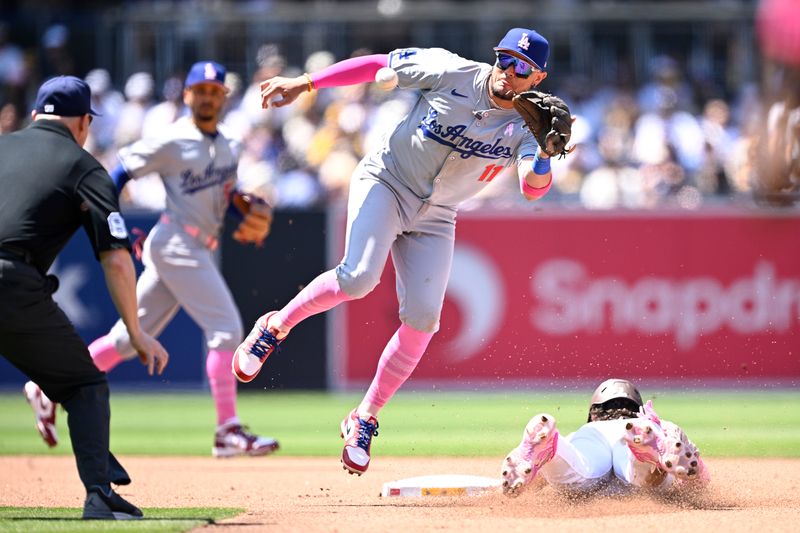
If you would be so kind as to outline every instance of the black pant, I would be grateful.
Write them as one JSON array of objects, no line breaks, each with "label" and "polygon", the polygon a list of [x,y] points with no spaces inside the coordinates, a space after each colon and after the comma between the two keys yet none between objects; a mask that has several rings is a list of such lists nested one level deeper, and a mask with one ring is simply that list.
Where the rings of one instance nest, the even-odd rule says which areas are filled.
[{"label": "black pant", "polygon": [[56,284],[23,261],[2,253],[0,257],[0,354],[40,386],[43,391],[52,401],[61,403],[67,412],[70,435],[80,477],[85,486],[130,483],[130,477],[109,450],[109,430],[110,412],[108,383],[105,374],[94,365],[86,346],[67,317],[51,297]]}]

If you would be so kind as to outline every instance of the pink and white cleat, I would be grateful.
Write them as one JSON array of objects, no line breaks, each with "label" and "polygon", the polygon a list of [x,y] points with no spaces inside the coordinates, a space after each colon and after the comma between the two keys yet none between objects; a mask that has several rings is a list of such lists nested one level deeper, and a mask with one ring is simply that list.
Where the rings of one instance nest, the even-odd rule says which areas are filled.
[{"label": "pink and white cleat", "polygon": [[42,391],[40,387],[32,381],[28,381],[24,386],[23,392],[27,400],[33,409],[36,423],[36,427],[42,438],[49,447],[55,447],[58,443],[58,438],[55,425],[56,409],[57,404],[52,402]]},{"label": "pink and white cleat", "polygon": [[372,438],[378,435],[379,422],[373,415],[366,419],[359,417],[355,408],[342,422],[340,426],[341,432],[340,436],[345,439],[345,444],[342,452],[341,461],[345,470],[352,474],[361,475],[368,469],[370,461],[370,454]]},{"label": "pink and white cleat", "polygon": [[663,474],[671,474],[681,483],[691,482],[696,486],[703,485],[710,481],[710,474],[699,455],[698,449],[681,428],[672,422],[659,418],[652,406],[652,402],[648,401],[642,408],[638,418],[630,420],[626,425],[626,433],[623,437],[634,456],[638,461],[656,466]]},{"label": "pink and white cleat", "polygon": [[674,475],[681,482],[696,481],[704,484],[710,481],[710,474],[701,459],[696,445],[689,439],[681,428],[672,422],[664,420],[661,424],[664,434],[664,452],[661,458],[661,467],[667,472]]},{"label": "pink and white cleat", "polygon": [[503,493],[508,496],[518,496],[536,476],[541,468],[555,456],[559,434],[556,428],[556,419],[551,415],[544,413],[535,416],[529,421],[524,431],[520,444],[510,452],[503,462],[501,473],[503,480]]},{"label": "pink and white cleat", "polygon": [[661,424],[661,420],[655,411],[653,405],[652,400],[648,400],[639,410],[638,417],[647,419],[656,424],[659,425]]},{"label": "pink and white cleat", "polygon": [[661,468],[661,457],[664,452],[664,443],[661,434],[661,427],[649,418],[641,417],[643,418],[630,419],[625,426],[626,432],[622,437],[635,458],[640,462],[650,464],[655,466]]},{"label": "pink and white cleat", "polygon": [[266,360],[279,346],[283,339],[278,339],[269,330],[267,325],[270,317],[278,311],[273,311],[259,317],[249,334],[236,350],[232,359],[232,372],[239,381],[246,383],[252,381],[257,376]]},{"label": "pink and white cleat", "polygon": [[262,456],[271,454],[279,449],[279,444],[277,440],[265,437],[261,437],[252,433],[244,426],[238,423],[229,423],[219,427],[215,434],[214,445],[212,449],[212,456],[222,458],[246,455],[247,456]]}]

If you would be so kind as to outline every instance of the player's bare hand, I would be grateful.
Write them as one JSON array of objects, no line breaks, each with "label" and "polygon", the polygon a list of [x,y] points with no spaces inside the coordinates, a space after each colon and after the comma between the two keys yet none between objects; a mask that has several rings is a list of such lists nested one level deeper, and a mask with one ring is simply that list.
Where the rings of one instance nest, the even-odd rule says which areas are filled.
[{"label": "player's bare hand", "polygon": [[305,76],[301,76],[294,78],[287,78],[278,76],[265,81],[260,84],[261,104],[263,109],[267,109],[271,105],[275,107],[281,107],[289,104],[296,100],[300,94],[308,90],[308,82]]},{"label": "player's bare hand", "polygon": [[159,376],[161,375],[169,360],[169,355],[163,347],[156,339],[144,332],[141,332],[137,335],[131,335],[131,343],[137,353],[142,364],[147,366],[149,375],[153,375],[155,370]]}]

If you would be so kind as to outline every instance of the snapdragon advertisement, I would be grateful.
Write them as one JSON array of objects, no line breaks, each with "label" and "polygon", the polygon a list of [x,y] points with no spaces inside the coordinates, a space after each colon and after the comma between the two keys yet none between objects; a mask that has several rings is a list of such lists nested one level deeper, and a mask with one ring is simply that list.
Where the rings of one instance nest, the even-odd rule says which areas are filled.
[{"label": "snapdragon advertisement", "polygon": [[[459,214],[453,264],[439,331],[411,379],[446,384],[466,380],[500,387],[521,381],[559,379],[595,380],[613,376],[655,380],[708,379],[740,383],[769,379],[792,384],[800,377],[800,251],[796,245],[800,232],[800,216],[734,211],[693,213],[683,212],[535,213],[515,216],[472,213]],[[380,286],[364,299],[344,305],[339,318],[348,335],[336,352],[334,382],[344,387],[370,381],[385,343],[399,325],[394,273],[390,258]]]}]

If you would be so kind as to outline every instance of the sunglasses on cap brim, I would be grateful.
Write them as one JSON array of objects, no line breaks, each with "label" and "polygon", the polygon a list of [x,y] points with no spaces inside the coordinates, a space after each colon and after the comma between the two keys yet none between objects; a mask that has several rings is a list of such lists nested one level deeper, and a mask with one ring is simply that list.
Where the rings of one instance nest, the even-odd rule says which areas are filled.
[{"label": "sunglasses on cap brim", "polygon": [[538,69],[529,63],[523,60],[513,56],[499,52],[496,53],[497,59],[495,66],[501,70],[505,70],[514,65],[514,72],[517,77],[523,79],[528,78],[534,71]]}]

